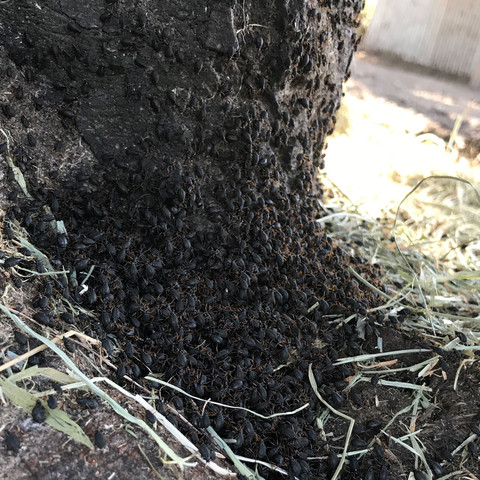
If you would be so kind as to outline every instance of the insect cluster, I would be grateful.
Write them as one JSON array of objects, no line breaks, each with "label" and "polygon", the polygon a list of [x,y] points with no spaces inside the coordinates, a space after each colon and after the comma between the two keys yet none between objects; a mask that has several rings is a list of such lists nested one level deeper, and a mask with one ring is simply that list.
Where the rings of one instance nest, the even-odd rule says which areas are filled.
[{"label": "insect cluster", "polygon": [[[70,272],[47,280],[34,302],[36,322],[58,329],[74,324],[101,340],[103,349],[118,366],[114,377],[121,383],[127,374],[139,381],[150,372],[159,373],[172,384],[197,397],[254,410],[263,418],[184,397],[174,390],[163,389],[157,410],[188,433],[206,459],[215,458],[215,447],[204,432],[209,425],[230,442],[234,451],[287,469],[291,478],[321,478],[333,468],[333,460],[308,460],[322,456],[327,443],[319,437],[315,419],[320,406],[307,377],[310,363],[323,396],[337,408],[351,401],[363,404],[359,393],[344,394],[352,369],[334,364],[340,353],[359,354],[362,342],[354,328],[333,329],[330,318],[355,313],[364,316],[377,302],[376,295],[357,282],[347,270],[350,265],[378,284],[376,268],[346,254],[314,223],[318,215],[314,178],[325,136],[332,130],[340,91],[321,44],[336,41],[340,50],[347,47],[341,33],[354,21],[353,7],[335,9],[320,2],[318,7],[281,19],[283,40],[274,32],[244,28],[237,46],[227,45],[224,53],[184,45],[178,19],[159,29],[151,11],[126,11],[122,13],[110,2],[99,18],[99,40],[83,31],[81,24],[70,21],[65,25],[66,44],[46,46],[44,38],[26,34],[9,54],[25,80],[2,110],[5,121],[29,127],[29,119],[51,113],[67,132],[79,132],[99,159],[94,169],[61,176],[55,171],[42,180],[36,178],[33,152],[41,142],[29,131],[25,145],[9,152],[29,183],[30,200],[13,190],[9,219],[19,221],[56,269]],[[95,321],[83,314],[59,313],[53,308],[60,298],[95,312]],[[42,77],[47,90],[31,98],[28,83]],[[188,428],[164,407],[167,402],[183,413],[193,426]],[[44,273],[46,267],[40,260],[10,261]],[[266,418],[273,414],[297,409],[307,403],[308,407],[291,416]],[[261,5],[257,13],[268,23],[272,11]],[[263,477],[276,478],[269,469],[259,466]],[[105,96],[111,99],[111,109],[105,113]],[[73,353],[75,345],[67,341],[64,347]],[[60,231],[55,227],[61,219],[65,228]],[[34,415],[41,421],[41,404]],[[152,389],[160,386],[154,382],[145,382]],[[96,434],[97,446],[105,442]]]}]

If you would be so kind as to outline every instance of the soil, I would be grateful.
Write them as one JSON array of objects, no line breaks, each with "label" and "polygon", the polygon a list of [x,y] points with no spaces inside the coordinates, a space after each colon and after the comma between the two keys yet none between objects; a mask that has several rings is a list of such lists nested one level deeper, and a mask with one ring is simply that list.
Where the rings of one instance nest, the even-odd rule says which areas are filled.
[{"label": "soil", "polygon": [[[399,415],[391,426],[384,428],[401,410],[411,405],[414,395],[409,390],[381,385],[373,386],[371,382],[362,384],[359,388],[363,396],[364,406],[348,413],[356,420],[356,425],[367,431],[359,436],[369,442],[377,431],[368,431],[368,421],[381,420],[384,433],[376,437],[385,454],[384,460],[371,451],[366,457],[372,459],[373,468],[380,479],[381,470],[385,466],[389,473],[389,478],[409,478],[409,474],[416,469],[426,472],[425,468],[414,455],[393,440],[414,431],[418,432],[417,438],[433,472],[436,467],[439,473],[432,478],[458,471],[450,478],[466,478],[469,473],[478,474],[478,457],[476,453],[472,458],[466,447],[451,457],[450,454],[479,427],[480,419],[478,408],[478,390],[480,386],[480,371],[478,361],[474,359],[463,368],[459,367],[464,359],[454,353],[440,355],[442,361],[437,364],[419,381],[418,372],[395,373],[381,378],[401,382],[421,384],[432,390],[424,394],[428,402],[413,416],[411,411],[407,414]],[[379,327],[378,334],[382,338],[384,351],[390,351],[419,348],[424,340],[419,334],[409,335],[401,331],[401,327]],[[433,356],[429,353],[387,357],[385,360],[398,359],[393,368],[399,368],[413,365]],[[454,389],[455,375],[459,373],[457,385]],[[414,417],[414,428],[409,428]],[[356,478],[353,474],[345,478]],[[457,472],[463,468],[462,473]],[[357,478],[365,478],[361,475]]]}]

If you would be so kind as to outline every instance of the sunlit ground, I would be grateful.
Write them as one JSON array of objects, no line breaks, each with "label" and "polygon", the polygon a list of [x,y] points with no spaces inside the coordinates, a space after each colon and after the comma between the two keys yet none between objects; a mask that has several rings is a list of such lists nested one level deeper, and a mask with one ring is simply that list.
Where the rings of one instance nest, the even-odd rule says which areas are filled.
[{"label": "sunlit ground", "polygon": [[[406,72],[377,63],[361,55],[355,60],[352,77],[346,85],[343,106],[339,114],[338,131],[329,141],[326,153],[326,176],[363,212],[375,218],[381,216],[382,212],[393,210],[419,179],[430,175],[453,175],[480,183],[480,159],[466,158],[460,152],[468,139],[477,136],[480,141],[480,106],[478,93],[464,85],[419,74]],[[448,138],[455,127],[455,120],[463,113],[464,120],[450,151],[446,152]]]}]

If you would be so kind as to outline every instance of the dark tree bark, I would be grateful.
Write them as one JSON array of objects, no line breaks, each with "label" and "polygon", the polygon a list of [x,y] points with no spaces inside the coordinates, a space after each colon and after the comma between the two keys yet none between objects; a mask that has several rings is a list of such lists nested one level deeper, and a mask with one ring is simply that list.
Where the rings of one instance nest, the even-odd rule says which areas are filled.
[{"label": "dark tree bark", "polygon": [[[359,258],[351,259],[316,226],[317,200],[322,188],[314,181],[317,168],[323,168],[322,152],[326,136],[333,131],[342,88],[356,43],[355,26],[363,1],[245,0],[138,2],[51,0],[40,2],[20,0],[0,3],[0,31],[5,61],[0,80],[4,92],[2,125],[10,132],[12,154],[25,172],[34,201],[12,207],[11,215],[27,224],[34,241],[76,274],[58,286],[65,297],[96,310],[102,322],[88,327],[99,335],[114,334],[122,345],[134,344],[136,358],[126,346],[126,363],[132,376],[152,368],[196,395],[258,410],[265,414],[294,409],[306,402],[316,403],[307,378],[308,363],[316,364],[318,381],[322,376],[334,404],[344,400],[335,390],[348,372],[332,366],[338,345],[345,346],[345,339],[331,331],[328,315],[366,314],[367,307],[377,304],[375,296],[351,277],[347,265],[368,272]],[[306,462],[306,456],[319,457],[324,453],[316,438],[313,406],[286,423],[276,420],[247,422],[226,411],[223,436],[237,439],[237,450],[263,459],[267,445],[268,459],[300,478],[323,478],[327,465]],[[44,206],[67,226],[67,238],[44,227]],[[95,265],[88,295],[82,296],[78,284],[88,266]],[[358,352],[357,334],[349,330],[348,350]],[[212,409],[209,416],[218,419],[218,410]],[[25,222],[26,209],[32,218]]]},{"label": "dark tree bark", "polygon": [[[19,75],[34,83],[34,95],[43,105],[42,115],[57,114],[66,126],[78,132],[104,166],[132,164],[141,156],[151,169],[161,168],[161,158],[170,157],[180,169],[191,172],[199,164],[209,175],[201,182],[205,198],[216,203],[213,193],[220,184],[226,187],[238,175],[254,177],[274,169],[287,193],[297,192],[302,196],[311,190],[316,167],[323,167],[322,152],[325,136],[332,132],[335,121],[333,116],[339,105],[342,82],[347,73],[356,39],[354,28],[361,1],[320,2],[288,1],[244,2],[240,1],[173,1],[161,6],[154,2],[139,2],[134,6],[120,2],[52,0],[37,4],[32,1],[8,2],[0,6],[2,42],[9,56],[20,70]],[[200,214],[202,226],[208,225],[209,220]],[[56,121],[49,129],[56,131]]]}]

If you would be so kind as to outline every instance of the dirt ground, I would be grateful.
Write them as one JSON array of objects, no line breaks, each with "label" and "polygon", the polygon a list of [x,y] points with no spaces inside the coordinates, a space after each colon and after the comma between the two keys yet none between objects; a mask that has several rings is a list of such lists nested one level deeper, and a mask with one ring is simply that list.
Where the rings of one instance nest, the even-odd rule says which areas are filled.
[{"label": "dirt ground", "polygon": [[[361,362],[354,362],[355,371],[350,381],[363,377],[346,395],[347,400],[341,411],[356,420],[349,451],[362,451],[371,446],[376,438],[376,450],[366,452],[357,470],[347,466],[341,478],[348,479],[411,479],[413,470],[424,471],[418,458],[401,443],[401,438],[414,432],[432,470],[438,472],[432,478],[450,474],[447,478],[476,480],[478,471],[478,452],[476,442],[480,419],[478,407],[478,393],[480,386],[480,368],[475,356],[470,359],[444,352],[439,354],[426,350],[421,353],[385,357],[379,360],[375,369],[381,371],[381,381],[374,383],[371,367],[364,367]],[[106,447],[90,450],[47,425],[33,422],[30,414],[8,403],[3,404],[0,414],[1,427],[15,434],[20,440],[19,452],[6,451],[4,442],[0,459],[1,478],[29,480],[100,479],[126,479],[134,477],[143,480],[158,478],[169,480],[182,478],[207,480],[226,476],[215,474],[203,466],[188,468],[182,473],[178,468],[163,465],[154,442],[137,428],[130,427],[102,401],[93,410],[79,406],[78,399],[87,396],[87,392],[76,391],[57,394],[59,406],[79,424],[93,441],[95,430],[101,431],[106,439]],[[374,339],[363,346],[365,352],[377,353],[378,338],[382,341],[384,352],[420,348],[425,337],[405,333],[388,323],[376,326]],[[336,442],[339,455],[349,423],[331,414],[319,426],[319,442],[328,439],[328,444]],[[125,401],[117,392],[107,389],[108,393],[138,418],[145,419],[145,412],[132,402]],[[158,432],[182,457],[189,453],[159,427]],[[42,356],[41,365],[62,369],[55,356],[47,352]],[[422,387],[426,390],[418,397],[418,391],[389,385],[389,380]],[[87,363],[78,351],[72,358],[88,373]],[[429,359],[430,367],[419,372],[411,368]],[[45,382],[38,384],[27,382],[26,388],[46,389]],[[18,350],[9,334],[3,346]],[[388,374],[388,368],[405,369],[403,373]],[[367,477],[368,471],[374,472],[375,477]],[[287,478],[272,474],[271,478]],[[104,374],[108,374],[108,368],[102,368]],[[474,447],[468,448],[468,438]]]}]

